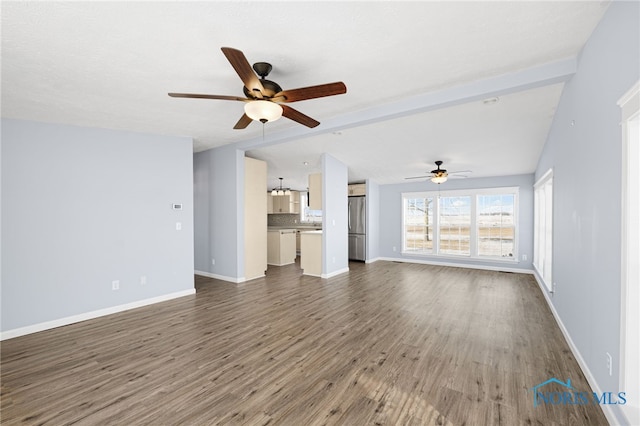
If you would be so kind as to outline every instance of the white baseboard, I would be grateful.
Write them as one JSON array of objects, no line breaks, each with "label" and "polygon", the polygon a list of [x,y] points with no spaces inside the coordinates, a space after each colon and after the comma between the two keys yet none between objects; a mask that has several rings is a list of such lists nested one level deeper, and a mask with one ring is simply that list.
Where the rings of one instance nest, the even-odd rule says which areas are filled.
[{"label": "white baseboard", "polygon": [[326,279],[331,278],[338,275],[345,273],[349,271],[349,269],[350,268],[346,267],[339,270],[332,272],[328,274],[321,274],[321,276],[319,277]]},{"label": "white baseboard", "polygon": [[530,274],[534,274],[534,271],[530,269],[524,269],[514,268],[498,265],[494,266],[477,264],[459,263],[436,261],[418,259],[402,258],[380,257],[375,260],[381,260],[388,261],[409,263],[424,264],[438,266],[443,266],[464,268],[473,269],[515,273]]},{"label": "white baseboard", "polygon": [[[533,274],[536,281],[553,315],[553,316],[574,356],[593,391],[601,395],[602,392],[595,378],[589,369],[580,352],[574,343],[570,335],[550,298],[547,288],[539,277],[537,273],[534,272]],[[609,424],[614,425],[618,424],[618,420],[611,404],[600,405]]]},{"label": "white baseboard", "polygon": [[293,264],[296,262],[294,261],[290,262],[284,263],[271,263],[267,262],[267,265],[278,266],[278,267]]},{"label": "white baseboard", "polygon": [[379,260],[383,260],[381,259],[383,258],[377,257],[376,258],[365,260],[365,263],[370,264],[368,263],[373,263]]},{"label": "white baseboard", "polygon": [[10,330],[0,333],[0,341],[9,339],[51,329],[116,313],[153,304],[162,302],[177,298],[195,294],[195,288],[193,289],[185,290],[125,304],[97,310],[67,317]]},{"label": "white baseboard", "polygon": [[241,282],[247,282],[258,279],[266,277],[266,275],[264,274],[262,275],[253,277],[248,279],[243,277]]},{"label": "white baseboard", "polygon": [[302,275],[313,277],[322,278],[322,275],[319,275],[307,273],[303,272]]},{"label": "white baseboard", "polygon": [[244,277],[232,277],[221,275],[216,274],[208,272],[195,270],[194,272],[197,276],[198,275],[225,281],[235,283],[241,283],[246,281]]}]

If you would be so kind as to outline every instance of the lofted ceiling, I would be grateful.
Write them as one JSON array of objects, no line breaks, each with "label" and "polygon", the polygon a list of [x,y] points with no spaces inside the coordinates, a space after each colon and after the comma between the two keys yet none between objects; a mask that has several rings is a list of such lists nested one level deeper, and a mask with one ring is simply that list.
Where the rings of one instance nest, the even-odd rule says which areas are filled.
[{"label": "lofted ceiling", "polygon": [[[398,182],[433,169],[435,160],[443,160],[447,169],[471,169],[473,177],[531,173],[535,168],[565,82],[575,71],[575,58],[607,8],[608,2],[585,1],[549,2],[388,2],[153,2],[2,2],[2,117],[193,137],[195,152],[232,143],[248,151],[248,155],[269,161],[269,188],[284,176],[286,185],[298,189],[306,188],[306,174],[319,168],[320,153],[327,152],[349,166],[349,181],[371,179],[382,184]],[[255,122],[244,130],[232,130],[243,111],[242,102],[169,98],[168,91],[242,96],[242,83],[220,50],[222,45],[242,50],[250,62],[267,61],[274,66],[269,78],[287,89],[338,81],[346,83],[348,94],[299,102],[291,106],[323,123],[313,130],[284,118],[265,125]],[[496,97],[498,102],[486,104],[483,100]]]}]

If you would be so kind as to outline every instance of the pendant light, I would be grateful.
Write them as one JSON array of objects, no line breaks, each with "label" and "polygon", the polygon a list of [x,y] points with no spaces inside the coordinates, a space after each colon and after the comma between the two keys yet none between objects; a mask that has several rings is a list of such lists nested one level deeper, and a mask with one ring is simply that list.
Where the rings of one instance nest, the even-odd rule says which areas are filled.
[{"label": "pendant light", "polygon": [[283,188],[282,184],[283,178],[281,177],[277,179],[281,180],[280,181],[279,187],[274,188],[271,192],[271,196],[278,196],[291,195],[291,193],[290,188]]}]

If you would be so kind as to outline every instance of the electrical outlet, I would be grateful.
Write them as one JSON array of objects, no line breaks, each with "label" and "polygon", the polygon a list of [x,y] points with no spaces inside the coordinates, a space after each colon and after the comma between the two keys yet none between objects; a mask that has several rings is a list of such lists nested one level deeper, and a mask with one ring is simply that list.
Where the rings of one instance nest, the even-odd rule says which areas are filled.
[{"label": "electrical outlet", "polygon": [[522,260],[525,261],[527,261],[527,257],[528,258],[526,254],[523,254],[522,256]]},{"label": "electrical outlet", "polygon": [[612,376],[613,372],[612,357],[608,352],[606,354],[607,368],[610,376]]},{"label": "electrical outlet", "polygon": [[396,247],[394,246],[393,245],[392,249],[395,253],[396,251]]},{"label": "electrical outlet", "polygon": [[146,285],[147,283],[147,277],[145,276],[141,276],[140,279],[140,285]]},{"label": "electrical outlet", "polygon": [[212,265],[215,265],[216,263],[215,259],[213,257],[211,261]]},{"label": "electrical outlet", "polygon": [[119,290],[120,283],[119,280],[116,280],[112,281],[112,290]]},{"label": "electrical outlet", "polygon": [[182,231],[182,226],[181,222],[176,222],[176,230],[180,231],[181,229]]},{"label": "electrical outlet", "polygon": [[336,262],[336,258],[334,257],[332,257],[332,263],[335,263]]}]

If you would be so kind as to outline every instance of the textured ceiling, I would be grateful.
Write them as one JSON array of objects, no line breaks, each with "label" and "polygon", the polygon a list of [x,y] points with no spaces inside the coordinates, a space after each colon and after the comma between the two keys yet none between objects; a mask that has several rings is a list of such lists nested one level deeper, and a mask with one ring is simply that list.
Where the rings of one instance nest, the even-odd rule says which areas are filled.
[{"label": "textured ceiling", "polygon": [[[269,159],[271,181],[291,170],[291,180],[301,187],[304,179],[293,171],[302,157],[318,156],[323,149],[349,165],[350,180],[373,179],[385,184],[432,168],[429,164],[438,158],[474,172],[474,176],[530,173],[534,168],[562,88],[557,80],[527,88],[512,88],[490,109],[477,102],[482,93],[463,96],[453,105],[438,104],[428,111],[413,107],[394,119],[394,108],[410,99],[525,70],[576,56],[606,9],[608,2],[146,2],[2,2],[2,117],[194,137],[194,152],[230,143],[242,143],[255,156]],[[191,92],[242,96],[242,83],[219,49],[224,45],[242,50],[250,62],[267,61],[275,66],[269,78],[287,89],[344,80],[349,92],[344,95],[300,102],[292,106],[322,123],[313,133],[286,118],[263,126],[255,122],[242,132],[231,128],[242,114],[242,102],[169,98],[166,92]],[[351,119],[374,105],[379,111],[360,121]],[[494,165],[489,169],[479,152],[491,151]],[[259,144],[264,132],[273,142],[266,146]]]}]

